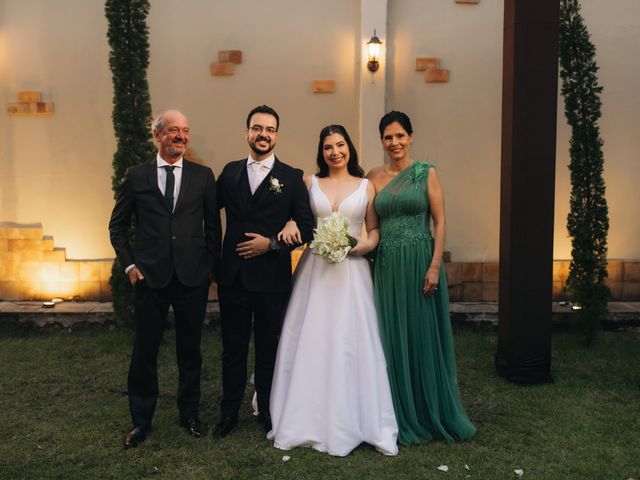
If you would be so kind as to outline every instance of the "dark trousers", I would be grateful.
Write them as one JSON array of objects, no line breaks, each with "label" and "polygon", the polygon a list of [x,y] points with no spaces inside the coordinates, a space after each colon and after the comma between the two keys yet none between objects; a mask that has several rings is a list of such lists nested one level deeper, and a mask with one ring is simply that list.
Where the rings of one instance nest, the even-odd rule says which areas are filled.
[{"label": "dark trousers", "polygon": [[221,404],[221,415],[225,417],[237,415],[244,395],[247,379],[247,356],[253,322],[255,354],[255,383],[259,411],[265,414],[269,412],[269,401],[278,343],[284,315],[289,297],[289,292],[249,292],[244,287],[238,278],[231,286],[219,286],[218,290],[221,319],[221,329],[223,345],[222,361],[223,397]]},{"label": "dark trousers", "polygon": [[200,380],[202,359],[200,349],[202,327],[207,303],[208,285],[193,287],[184,286],[174,273],[172,280],[166,287],[159,289],[148,288],[143,281],[138,281],[135,286],[134,304],[136,327],[136,333],[128,378],[128,391],[130,412],[134,426],[150,427],[159,394],[157,370],[157,359],[159,348],[166,323],[169,306],[173,306],[175,320],[176,350],[179,378],[177,400],[180,415],[183,420],[197,416],[200,397]]}]

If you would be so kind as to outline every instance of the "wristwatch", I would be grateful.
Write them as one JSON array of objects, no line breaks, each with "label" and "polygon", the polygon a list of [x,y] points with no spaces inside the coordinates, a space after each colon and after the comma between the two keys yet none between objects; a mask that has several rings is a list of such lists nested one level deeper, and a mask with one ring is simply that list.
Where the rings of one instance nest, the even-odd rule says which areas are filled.
[{"label": "wristwatch", "polygon": [[270,237],[269,240],[269,250],[272,251],[276,251],[279,249],[279,245],[277,239],[274,237]]}]

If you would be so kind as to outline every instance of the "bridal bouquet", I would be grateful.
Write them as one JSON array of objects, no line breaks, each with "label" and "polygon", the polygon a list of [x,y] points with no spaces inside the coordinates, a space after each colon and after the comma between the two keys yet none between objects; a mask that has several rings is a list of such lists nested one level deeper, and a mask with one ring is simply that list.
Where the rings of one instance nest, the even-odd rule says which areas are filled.
[{"label": "bridal bouquet", "polygon": [[328,263],[339,263],[343,261],[350,249],[356,245],[357,240],[347,233],[349,224],[347,219],[341,212],[333,212],[330,216],[319,218],[317,226],[314,230],[314,238],[310,245],[314,250],[314,254],[318,255],[325,259]]}]

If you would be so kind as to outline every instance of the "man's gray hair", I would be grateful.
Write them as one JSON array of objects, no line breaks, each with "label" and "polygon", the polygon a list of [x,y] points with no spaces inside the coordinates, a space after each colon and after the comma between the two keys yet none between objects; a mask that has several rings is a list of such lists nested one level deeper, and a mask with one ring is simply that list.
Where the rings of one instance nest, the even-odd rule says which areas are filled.
[{"label": "man's gray hair", "polygon": [[186,119],[187,117],[181,111],[174,109],[168,109],[159,113],[153,120],[151,125],[151,129],[152,135],[161,131],[165,128],[167,121],[167,117],[173,114],[178,114]]},{"label": "man's gray hair", "polygon": [[165,125],[166,121],[166,113],[169,111],[163,111],[158,114],[153,120],[151,126],[151,130],[153,136],[154,134],[154,137],[157,132],[161,132]]}]

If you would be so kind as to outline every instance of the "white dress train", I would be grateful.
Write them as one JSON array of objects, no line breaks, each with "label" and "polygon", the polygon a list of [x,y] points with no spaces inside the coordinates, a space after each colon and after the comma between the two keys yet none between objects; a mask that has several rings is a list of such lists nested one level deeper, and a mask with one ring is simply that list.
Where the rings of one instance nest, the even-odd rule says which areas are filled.
[{"label": "white dress train", "polygon": [[[337,456],[346,456],[363,441],[387,455],[397,455],[397,427],[386,369],[385,359],[380,340],[373,296],[372,274],[366,259],[349,255],[342,263],[332,264],[313,254],[313,249],[306,249],[295,272],[293,289],[283,326],[277,356],[270,403],[273,428],[268,434],[275,447],[285,450],[300,446],[308,447]],[[367,204],[367,180],[363,179],[358,188],[341,202],[337,209],[350,220],[349,233],[355,236],[360,235]],[[316,218],[331,215],[331,204],[318,185],[317,177],[313,176],[310,194],[311,206]]]}]

